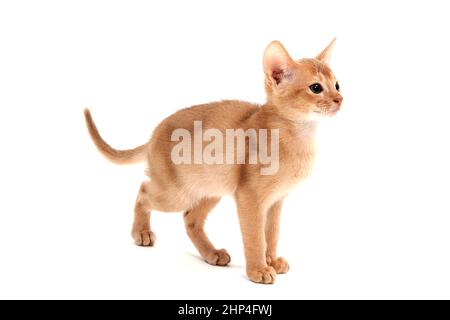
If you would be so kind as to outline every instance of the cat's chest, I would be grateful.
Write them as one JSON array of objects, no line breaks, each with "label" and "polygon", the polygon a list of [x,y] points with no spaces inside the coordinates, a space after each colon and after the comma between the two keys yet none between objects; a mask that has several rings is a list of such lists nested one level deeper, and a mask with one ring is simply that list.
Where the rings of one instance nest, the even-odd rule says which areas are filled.
[{"label": "cat's chest", "polygon": [[271,188],[272,192],[271,198],[271,202],[273,202],[283,198],[289,194],[298,184],[308,176],[312,169],[314,161],[315,152],[314,148],[301,148],[303,149],[294,150],[281,156],[280,161],[280,169],[277,178],[272,180]]},{"label": "cat's chest", "polygon": [[292,143],[289,145],[284,145],[283,150],[284,151],[281,155],[280,160],[280,168],[282,172],[287,178],[285,183],[294,183],[299,181],[307,177],[312,169],[314,162],[316,152],[315,148],[314,141],[310,140],[306,140],[298,143]]},{"label": "cat's chest", "polygon": [[304,179],[308,176],[312,167],[313,163],[313,153],[307,154],[299,154],[297,158],[289,158],[289,161],[283,162],[281,164],[279,173],[276,179],[271,179],[270,188],[270,195],[267,199],[267,204],[269,205],[274,203],[279,200],[284,198]]}]

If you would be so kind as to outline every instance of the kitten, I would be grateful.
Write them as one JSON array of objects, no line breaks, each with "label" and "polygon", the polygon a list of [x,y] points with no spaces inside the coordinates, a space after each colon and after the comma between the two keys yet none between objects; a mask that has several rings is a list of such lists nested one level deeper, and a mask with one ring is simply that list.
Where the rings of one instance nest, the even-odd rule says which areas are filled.
[{"label": "kitten", "polygon": [[[316,58],[310,59],[293,60],[280,42],[274,41],[268,45],[264,53],[263,61],[267,102],[262,106],[240,101],[224,101],[195,106],[178,111],[161,122],[148,142],[134,149],[126,150],[115,150],[101,138],[88,109],[84,113],[89,132],[96,146],[103,155],[115,163],[124,164],[147,161],[149,179],[142,183],[136,200],[132,236],[136,244],[142,246],[154,246],[155,236],[150,226],[150,214],[152,210],[165,211],[182,211],[188,235],[205,261],[212,265],[225,266],[231,261],[226,249],[216,249],[208,238],[204,230],[205,219],[223,195],[234,195],[236,202],[244,245],[247,275],[251,281],[268,284],[275,282],[276,274],[285,273],[289,270],[288,262],[277,255],[280,213],[283,200],[292,188],[310,172],[315,153],[314,140],[317,116],[331,116],[337,113],[343,100],[339,90],[339,85],[328,64],[335,39]],[[230,147],[218,144],[210,156],[216,157],[212,163],[189,161],[174,163],[174,151],[179,145],[180,136],[174,137],[174,132],[181,129],[188,146],[199,142],[192,138],[197,134],[194,123],[201,121],[202,129],[211,129],[216,142],[221,141],[220,134],[226,135],[227,129],[258,130],[277,130],[278,138],[271,134],[266,141],[257,140],[256,147],[262,147],[263,142],[277,144],[277,149],[271,148],[271,157],[279,156],[279,166],[270,174],[262,174],[261,170],[267,163],[250,163],[251,151],[255,149],[255,142],[250,143],[250,134],[246,135],[243,149],[238,148],[239,143]],[[241,155],[241,161],[236,164],[222,161],[217,156],[222,153],[232,152],[231,160]],[[206,141],[200,140],[200,152],[208,147],[206,142],[214,140],[210,137]],[[192,160],[192,154],[183,154],[183,159]]]}]

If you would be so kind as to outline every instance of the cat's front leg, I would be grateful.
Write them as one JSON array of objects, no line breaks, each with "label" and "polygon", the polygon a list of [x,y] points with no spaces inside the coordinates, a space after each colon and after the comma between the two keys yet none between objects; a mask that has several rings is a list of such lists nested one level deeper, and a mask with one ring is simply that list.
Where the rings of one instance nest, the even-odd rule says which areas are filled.
[{"label": "cat's front leg", "polygon": [[246,260],[246,269],[247,275],[251,281],[258,283],[269,284],[273,284],[276,277],[276,273],[275,269],[267,264],[266,259],[266,244],[264,228],[265,230],[265,211],[258,205],[258,201],[252,194],[252,192],[248,192],[245,190],[237,190],[236,195],[236,199],[240,224],[244,245],[244,249]]},{"label": "cat's front leg", "polygon": [[266,258],[267,264],[271,266],[275,269],[276,273],[280,274],[287,273],[289,269],[289,265],[287,261],[281,257],[277,257],[277,247],[279,235],[280,227],[280,219],[282,204],[283,200],[279,200],[273,204],[270,208],[267,213],[265,229],[265,234],[267,246],[266,251]]}]

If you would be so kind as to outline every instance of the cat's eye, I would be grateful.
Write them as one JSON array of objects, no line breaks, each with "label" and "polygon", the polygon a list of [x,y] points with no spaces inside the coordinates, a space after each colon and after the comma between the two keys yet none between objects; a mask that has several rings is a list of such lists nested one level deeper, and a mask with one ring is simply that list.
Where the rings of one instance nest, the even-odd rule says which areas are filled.
[{"label": "cat's eye", "polygon": [[337,91],[340,91],[340,87],[339,82],[336,82],[335,87]]},{"label": "cat's eye", "polygon": [[320,94],[323,90],[323,89],[322,85],[318,83],[315,83],[313,84],[309,87],[311,91],[315,94]]}]

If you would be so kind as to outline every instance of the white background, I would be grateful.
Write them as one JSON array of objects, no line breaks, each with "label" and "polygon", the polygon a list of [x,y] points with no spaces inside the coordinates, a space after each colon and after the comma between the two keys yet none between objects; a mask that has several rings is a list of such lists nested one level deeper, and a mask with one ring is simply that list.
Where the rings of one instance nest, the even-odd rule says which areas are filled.
[{"label": "white background", "polygon": [[[150,1],[23,1],[0,1],[0,131],[1,151],[0,182],[0,298],[245,298],[249,299],[308,298],[450,298],[449,122],[450,113],[448,78],[449,66],[448,32],[450,25],[445,1]],[[144,165],[121,167],[109,163],[96,151],[85,130],[82,109],[89,106],[105,139],[117,148],[133,147],[145,142],[158,122],[178,109],[194,104],[232,98],[264,103],[262,52],[271,39],[279,39],[295,58],[315,55],[335,36],[339,36],[331,65],[341,84],[345,109],[334,119],[322,123],[318,138],[319,156],[313,175],[292,194],[284,206],[280,252],[292,264],[290,274],[279,276],[274,286],[260,286],[247,281],[237,217],[232,199],[224,199],[210,217],[207,230],[216,246],[227,248],[233,258],[230,268],[215,268],[201,261],[185,233],[181,214],[153,213],[152,222],[158,239],[154,248],[135,248],[129,235],[135,196],[143,178]]]}]

